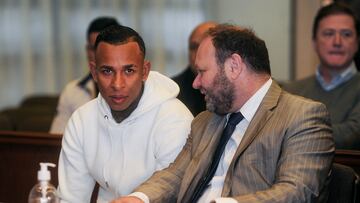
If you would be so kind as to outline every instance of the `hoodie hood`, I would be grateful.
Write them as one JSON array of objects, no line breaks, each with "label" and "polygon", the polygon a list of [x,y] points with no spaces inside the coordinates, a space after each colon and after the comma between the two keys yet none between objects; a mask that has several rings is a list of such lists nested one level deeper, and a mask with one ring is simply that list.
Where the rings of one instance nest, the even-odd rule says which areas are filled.
[{"label": "hoodie hood", "polygon": [[[128,121],[134,119],[144,113],[160,105],[164,102],[171,99],[175,99],[179,93],[180,90],[178,85],[174,81],[158,72],[154,71],[150,71],[149,75],[146,81],[145,80],[144,90],[143,94],[136,109],[131,113],[129,117],[123,121]],[[110,107],[99,92],[98,99],[98,103],[100,107],[100,112],[106,117],[113,120],[110,110]]]}]

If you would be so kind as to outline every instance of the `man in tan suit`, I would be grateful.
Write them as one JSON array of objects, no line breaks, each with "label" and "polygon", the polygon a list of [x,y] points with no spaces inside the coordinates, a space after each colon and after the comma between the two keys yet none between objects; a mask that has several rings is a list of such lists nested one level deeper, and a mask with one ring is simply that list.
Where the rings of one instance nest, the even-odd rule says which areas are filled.
[{"label": "man in tan suit", "polygon": [[[205,96],[208,111],[201,113],[194,119],[189,137],[185,146],[174,162],[167,168],[154,174],[150,179],[138,187],[131,195],[114,200],[113,202],[157,202],[161,203],[172,202],[190,203],[199,202],[203,203],[214,202],[319,202],[319,196],[325,192],[334,153],[334,145],[328,112],[323,104],[295,96],[283,91],[276,82],[272,80],[267,49],[264,41],[260,39],[250,30],[231,25],[219,25],[209,31],[209,36],[202,41],[196,56],[196,67],[198,74],[193,83],[194,88],[198,88]],[[240,112],[243,118],[237,125],[222,153],[219,163],[214,164],[219,145],[226,133],[228,126],[233,124],[231,120],[234,112]],[[216,169],[209,182],[205,181],[213,164]]]}]

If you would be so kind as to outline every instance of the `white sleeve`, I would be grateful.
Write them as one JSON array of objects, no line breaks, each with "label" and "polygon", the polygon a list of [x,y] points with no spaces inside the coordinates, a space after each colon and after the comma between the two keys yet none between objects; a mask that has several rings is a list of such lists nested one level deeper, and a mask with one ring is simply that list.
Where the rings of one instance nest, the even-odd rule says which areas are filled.
[{"label": "white sleeve", "polygon": [[238,201],[232,198],[216,198],[215,200],[210,203],[238,203]]},{"label": "white sleeve", "polygon": [[59,98],[59,100],[56,111],[57,111],[50,128],[50,133],[63,134],[67,123],[73,112],[73,110],[71,102],[74,98],[73,92],[71,92],[71,87],[72,86],[68,85],[61,94]]},{"label": "white sleeve", "polygon": [[191,124],[193,116],[189,110],[185,106],[185,105],[178,100],[173,100],[173,101],[163,105],[163,106],[159,113],[159,116],[156,128],[156,144],[155,155],[157,159],[156,170],[160,170],[166,167],[173,162],[183,147],[190,132]]},{"label": "white sleeve", "polygon": [[58,189],[59,195],[61,199],[61,202],[90,202],[91,195],[95,184],[95,180],[90,175],[84,159],[83,148],[82,132],[82,128],[78,126],[80,122],[76,123],[77,120],[79,120],[79,116],[75,113],[73,117],[70,120],[63,137],[62,143],[62,147],[59,159],[58,168],[58,178],[59,182]]},{"label": "white sleeve", "polygon": [[145,203],[150,203],[150,201],[146,194],[145,194],[141,192],[135,192],[130,194],[127,196],[132,196],[136,197],[140,199]]}]

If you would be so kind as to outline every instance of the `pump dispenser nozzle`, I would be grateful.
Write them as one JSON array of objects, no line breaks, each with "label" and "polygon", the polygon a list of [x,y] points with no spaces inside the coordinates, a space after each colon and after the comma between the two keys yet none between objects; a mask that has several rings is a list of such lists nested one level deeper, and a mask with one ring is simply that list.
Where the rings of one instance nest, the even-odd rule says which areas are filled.
[{"label": "pump dispenser nozzle", "polygon": [[50,167],[56,167],[56,165],[52,163],[40,163],[40,170],[38,172],[38,180],[41,181],[49,181],[51,178],[50,173],[48,169],[48,165]]},{"label": "pump dispenser nozzle", "polygon": [[29,194],[28,201],[28,203],[59,203],[60,201],[59,197],[58,197],[56,189],[50,182],[51,177],[50,172],[47,167],[55,167],[56,165],[52,163],[40,163],[40,169],[38,172],[38,182],[31,190]]}]

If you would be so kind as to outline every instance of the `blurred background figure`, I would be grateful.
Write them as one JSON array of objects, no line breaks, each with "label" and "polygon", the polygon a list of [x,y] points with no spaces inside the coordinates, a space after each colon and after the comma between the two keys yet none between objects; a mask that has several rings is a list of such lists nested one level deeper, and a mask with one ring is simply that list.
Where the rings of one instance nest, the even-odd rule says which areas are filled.
[{"label": "blurred background figure", "polygon": [[333,3],[325,6],[320,9],[317,14],[314,21],[312,35],[314,48],[320,60],[319,64],[314,75],[299,81],[294,82],[284,86],[285,89],[292,93],[297,94],[324,103],[327,107],[330,113],[336,146],[339,149],[360,149],[360,73],[358,73],[354,60],[354,57],[358,50],[359,36],[359,22],[352,10],[344,4],[340,3]]},{"label": "blurred background figure", "polygon": [[[74,81],[69,82],[61,93],[58,104],[57,109],[57,113],[53,121],[50,129],[50,133],[62,134],[69,119],[72,114],[77,108],[96,97],[99,92],[89,70],[89,73],[85,77],[73,80]],[[94,47],[96,38],[100,32],[105,28],[112,25],[120,25],[115,18],[103,16],[95,18],[89,25],[86,35],[87,39],[86,50],[88,62],[89,63],[94,60],[95,51]]]},{"label": "blurred background figure", "polygon": [[195,65],[195,61],[196,53],[201,41],[205,36],[207,31],[211,28],[216,26],[216,23],[209,21],[210,22],[205,22],[198,25],[192,32],[189,38],[188,45],[188,57],[189,63],[186,69],[181,73],[172,79],[178,84],[180,88],[180,92],[178,97],[188,108],[192,113],[195,116],[202,111],[206,110],[206,104],[204,98],[204,96],[199,90],[192,87],[192,84],[196,76]]}]

